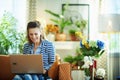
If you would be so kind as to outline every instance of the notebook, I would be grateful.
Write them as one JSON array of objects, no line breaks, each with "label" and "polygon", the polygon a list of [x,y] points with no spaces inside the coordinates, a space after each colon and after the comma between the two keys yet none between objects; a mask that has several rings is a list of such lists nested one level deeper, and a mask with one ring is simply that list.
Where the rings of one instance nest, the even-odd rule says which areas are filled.
[{"label": "notebook", "polygon": [[18,54],[20,55],[16,54],[18,55],[10,55],[10,59],[11,71],[12,73],[23,74],[28,73],[35,74],[33,73],[37,74],[38,72],[38,74],[43,73],[44,70],[43,65],[42,55],[40,54]]}]

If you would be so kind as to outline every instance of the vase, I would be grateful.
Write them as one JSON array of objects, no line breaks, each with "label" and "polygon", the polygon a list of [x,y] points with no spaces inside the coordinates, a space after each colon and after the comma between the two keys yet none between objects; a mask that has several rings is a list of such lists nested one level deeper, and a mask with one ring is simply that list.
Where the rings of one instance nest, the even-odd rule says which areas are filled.
[{"label": "vase", "polygon": [[59,41],[66,41],[66,34],[62,33],[60,34],[56,34],[56,40]]},{"label": "vase", "polygon": [[90,80],[90,76],[85,76],[85,80]]},{"label": "vase", "polygon": [[54,40],[55,42],[55,35],[53,33],[49,33],[47,36],[47,38],[48,40],[53,42]]}]

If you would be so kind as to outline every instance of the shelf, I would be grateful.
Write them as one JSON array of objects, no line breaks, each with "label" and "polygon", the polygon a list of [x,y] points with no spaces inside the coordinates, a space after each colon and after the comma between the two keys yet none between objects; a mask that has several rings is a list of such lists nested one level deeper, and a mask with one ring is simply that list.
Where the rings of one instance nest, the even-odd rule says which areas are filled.
[{"label": "shelf", "polygon": [[59,50],[63,49],[63,50],[76,49],[77,46],[79,46],[79,41],[56,41],[54,42],[53,42],[55,46],[55,48]]}]

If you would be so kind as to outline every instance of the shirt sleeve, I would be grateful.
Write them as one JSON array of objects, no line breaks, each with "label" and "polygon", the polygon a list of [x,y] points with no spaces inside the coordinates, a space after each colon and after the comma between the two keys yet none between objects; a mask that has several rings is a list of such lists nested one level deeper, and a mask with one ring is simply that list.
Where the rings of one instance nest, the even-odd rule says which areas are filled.
[{"label": "shirt sleeve", "polygon": [[30,54],[31,53],[30,49],[31,51],[30,46],[27,42],[25,45],[24,43],[23,50],[23,54]]},{"label": "shirt sleeve", "polygon": [[48,42],[47,47],[48,59],[48,63],[49,65],[45,68],[48,70],[54,62],[55,60],[55,48],[52,42]]}]

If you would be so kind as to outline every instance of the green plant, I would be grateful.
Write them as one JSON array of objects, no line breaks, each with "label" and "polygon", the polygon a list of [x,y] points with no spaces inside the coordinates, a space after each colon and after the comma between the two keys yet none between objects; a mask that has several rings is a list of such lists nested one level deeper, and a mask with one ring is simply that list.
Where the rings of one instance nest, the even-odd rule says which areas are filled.
[{"label": "green plant", "polygon": [[[60,30],[59,32],[62,33],[64,32],[64,28],[67,26],[71,25],[72,23],[70,19],[65,19],[63,15],[65,13],[61,14],[58,14],[53,12],[49,10],[45,10],[45,12],[46,12],[57,18],[58,19],[49,19],[52,21],[57,24],[55,25],[58,25]],[[62,12],[64,12],[63,10]]]},{"label": "green plant", "polygon": [[99,58],[105,51],[104,46],[105,48],[105,43],[99,40],[96,41],[92,40],[84,40],[80,41],[80,50],[81,54],[85,56],[89,56]]},{"label": "green plant", "polygon": [[[64,60],[65,62],[69,62],[69,63],[78,65],[80,61],[83,61],[84,56],[80,54],[80,52],[79,48],[76,48],[76,55],[74,56],[68,55],[70,56],[65,57]],[[79,66],[81,66],[80,64]]]},{"label": "green plant", "polygon": [[70,55],[64,58],[65,63],[66,62],[68,62],[72,64],[74,61],[74,57]]},{"label": "green plant", "polygon": [[70,29],[69,32],[69,34],[74,34],[75,35],[76,30],[74,29]]},{"label": "green plant", "polygon": [[4,54],[15,53],[22,51],[20,50],[23,45],[23,43],[25,40],[24,34],[22,33],[18,33],[16,29],[17,18],[16,20],[15,16],[14,18],[11,13],[5,11],[5,14],[4,12],[3,16],[0,21],[0,54]]},{"label": "green plant", "polygon": [[75,23],[75,24],[79,29],[80,27],[80,31],[84,31],[82,30],[85,29],[87,24],[87,21],[83,19],[81,20],[77,20]]},{"label": "green plant", "polygon": [[89,73],[91,73],[89,68],[84,68],[85,76],[90,76],[91,74]]}]

